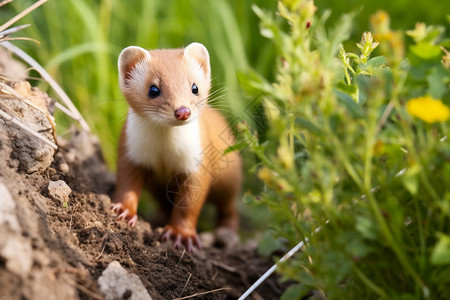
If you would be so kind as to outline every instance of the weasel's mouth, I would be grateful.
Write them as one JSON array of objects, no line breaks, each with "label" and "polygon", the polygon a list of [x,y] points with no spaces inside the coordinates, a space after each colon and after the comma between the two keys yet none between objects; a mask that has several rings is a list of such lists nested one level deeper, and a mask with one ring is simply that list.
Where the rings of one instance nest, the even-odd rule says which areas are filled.
[{"label": "weasel's mouth", "polygon": [[196,119],[195,117],[191,116],[191,117],[185,120],[172,119],[172,126],[182,126],[186,125],[190,123]]}]

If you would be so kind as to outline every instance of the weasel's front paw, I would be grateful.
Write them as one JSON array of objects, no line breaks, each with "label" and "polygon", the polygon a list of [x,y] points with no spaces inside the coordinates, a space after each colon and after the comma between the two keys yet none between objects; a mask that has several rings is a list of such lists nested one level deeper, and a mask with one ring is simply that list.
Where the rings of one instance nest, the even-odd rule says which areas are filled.
[{"label": "weasel's front paw", "polygon": [[129,227],[133,227],[136,225],[137,221],[137,214],[130,211],[131,210],[121,203],[112,203],[111,206],[111,210],[117,215],[117,219],[118,221],[125,220],[127,223]]},{"label": "weasel's front paw", "polygon": [[171,239],[174,241],[173,246],[176,249],[180,249],[182,244],[190,254],[196,249],[202,250],[202,246],[199,238],[195,230],[186,230],[175,226],[169,225],[165,225],[164,232],[161,239],[163,242]]}]

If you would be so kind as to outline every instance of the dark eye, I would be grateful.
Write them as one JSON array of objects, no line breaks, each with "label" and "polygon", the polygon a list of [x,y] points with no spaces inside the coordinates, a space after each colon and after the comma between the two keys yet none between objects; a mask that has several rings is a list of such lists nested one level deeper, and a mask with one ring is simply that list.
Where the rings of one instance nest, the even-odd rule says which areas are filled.
[{"label": "dark eye", "polygon": [[159,88],[154,85],[152,85],[149,90],[148,93],[149,97],[151,98],[155,98],[159,96],[160,95],[160,91]]},{"label": "dark eye", "polygon": [[197,85],[194,83],[192,86],[192,93],[196,95],[198,95],[199,91]]}]

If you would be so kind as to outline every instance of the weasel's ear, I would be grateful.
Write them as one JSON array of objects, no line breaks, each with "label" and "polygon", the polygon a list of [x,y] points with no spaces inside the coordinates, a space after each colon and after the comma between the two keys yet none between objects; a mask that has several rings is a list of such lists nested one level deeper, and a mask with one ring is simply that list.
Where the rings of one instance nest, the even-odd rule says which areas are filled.
[{"label": "weasel's ear", "polygon": [[131,72],[134,68],[138,62],[145,60],[150,60],[150,53],[146,50],[140,47],[135,46],[131,46],[124,49],[120,54],[118,60],[119,76],[119,80],[124,83],[131,77]]},{"label": "weasel's ear", "polygon": [[203,70],[207,79],[210,75],[210,68],[209,55],[208,51],[205,46],[199,43],[190,43],[184,50],[184,54],[186,57],[190,57],[197,61],[199,63]]}]

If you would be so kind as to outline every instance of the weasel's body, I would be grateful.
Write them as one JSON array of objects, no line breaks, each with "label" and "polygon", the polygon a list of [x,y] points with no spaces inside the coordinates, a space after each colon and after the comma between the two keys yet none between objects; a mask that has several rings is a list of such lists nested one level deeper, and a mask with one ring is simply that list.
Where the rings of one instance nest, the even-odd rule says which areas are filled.
[{"label": "weasel's body", "polygon": [[242,177],[240,157],[234,153],[223,155],[223,151],[235,142],[224,118],[207,104],[210,86],[210,75],[209,56],[205,46],[194,42],[185,49],[153,50],[148,51],[138,47],[129,47],[123,50],[119,58],[119,74],[120,86],[130,106],[128,115],[120,137],[117,170],[117,184],[113,201],[117,203],[112,210],[119,214],[119,219],[126,219],[131,227],[137,220],[137,205],[142,190],[145,185],[159,202],[164,214],[170,217],[162,239],[174,238],[176,248],[183,244],[191,251],[196,247],[200,247],[196,232],[197,218],[206,199],[210,200],[218,206],[219,226],[226,226],[236,230],[238,225],[238,218],[234,203],[239,194]]},{"label": "weasel's body", "polygon": [[198,169],[198,165],[202,151],[202,147],[200,137],[200,128],[198,120],[182,126],[166,128],[156,127],[146,122],[146,117],[140,116],[130,109],[127,119],[126,136],[126,154],[130,159],[134,163],[151,168],[159,177],[164,177],[185,172],[194,172]]}]

